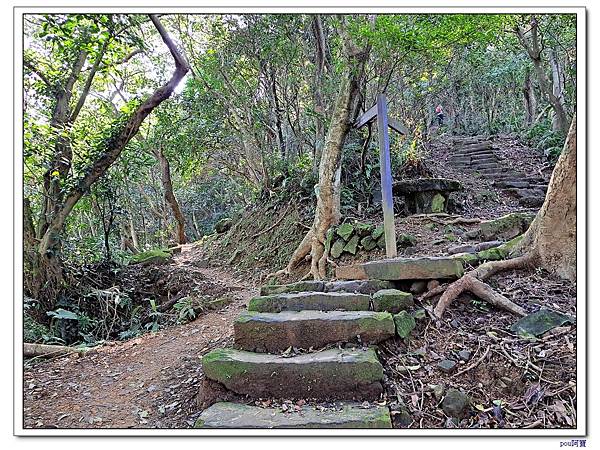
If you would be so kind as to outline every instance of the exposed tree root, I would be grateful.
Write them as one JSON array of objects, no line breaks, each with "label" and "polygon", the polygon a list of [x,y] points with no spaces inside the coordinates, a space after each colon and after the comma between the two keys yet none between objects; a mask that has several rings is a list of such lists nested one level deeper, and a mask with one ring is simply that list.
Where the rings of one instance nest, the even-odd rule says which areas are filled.
[{"label": "exposed tree root", "polygon": [[440,319],[447,308],[459,295],[466,291],[470,292],[485,301],[499,308],[507,310],[517,315],[523,316],[526,315],[526,311],[501,294],[496,292],[487,284],[482,281],[499,272],[514,269],[522,269],[530,266],[534,264],[536,259],[531,252],[525,255],[506,260],[486,262],[477,268],[465,274],[458,280],[448,286],[438,302],[434,310],[434,314],[437,319]]}]

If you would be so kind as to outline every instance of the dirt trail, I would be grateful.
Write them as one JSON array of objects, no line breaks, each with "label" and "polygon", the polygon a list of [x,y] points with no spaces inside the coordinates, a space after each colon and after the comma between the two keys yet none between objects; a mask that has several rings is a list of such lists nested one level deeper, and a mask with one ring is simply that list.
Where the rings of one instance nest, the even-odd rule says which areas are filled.
[{"label": "dirt trail", "polygon": [[[253,288],[245,286],[223,271],[207,268],[198,270],[209,279],[217,280],[235,293],[235,301],[219,311],[203,314],[195,321],[134,339],[105,346],[83,357],[69,356],[39,363],[24,371],[24,427],[29,428],[185,428],[193,425],[194,415],[199,413],[195,398],[201,377],[200,356],[216,347],[228,345],[232,339],[233,321],[254,293]],[[185,249],[178,259],[183,260],[188,256]]]}]

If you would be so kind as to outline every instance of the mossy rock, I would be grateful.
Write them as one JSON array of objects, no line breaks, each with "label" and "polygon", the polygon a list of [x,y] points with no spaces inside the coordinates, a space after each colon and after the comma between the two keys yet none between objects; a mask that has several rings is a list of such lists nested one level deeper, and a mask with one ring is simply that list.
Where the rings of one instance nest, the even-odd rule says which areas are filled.
[{"label": "mossy rock", "polygon": [[431,202],[431,212],[434,213],[440,213],[444,212],[446,208],[445,206],[446,200],[443,195],[439,194],[441,193],[436,193],[433,197],[433,198]]},{"label": "mossy rock", "polygon": [[412,247],[416,245],[417,241],[416,237],[412,235],[403,233],[398,236],[397,237],[397,244],[402,247]]},{"label": "mossy rock", "polygon": [[356,255],[358,249],[359,237],[358,235],[354,235],[347,243],[344,247],[342,251],[347,252],[353,255]]},{"label": "mossy rock", "polygon": [[370,236],[366,236],[361,239],[360,243],[364,250],[369,251],[371,251],[377,247],[377,241],[375,240],[369,235]]},{"label": "mossy rock", "polygon": [[361,237],[369,236],[371,234],[375,227],[373,225],[364,223],[356,223],[355,226],[355,232]]},{"label": "mossy rock", "polygon": [[399,337],[405,338],[409,336],[411,332],[416,326],[415,318],[410,314],[406,311],[400,311],[398,314],[394,315],[394,321],[396,328],[396,332]]},{"label": "mossy rock", "polygon": [[377,247],[381,249],[386,249],[386,246],[385,235],[383,235],[379,237],[377,241]]},{"label": "mossy rock", "polygon": [[394,314],[413,307],[414,303],[412,294],[395,289],[384,289],[374,293],[372,301],[374,311],[386,311]]},{"label": "mossy rock", "polygon": [[336,231],[338,235],[339,236],[346,241],[348,241],[353,233],[354,233],[354,229],[353,225],[348,223],[344,223],[338,227]]},{"label": "mossy rock", "polygon": [[384,229],[383,225],[376,228],[372,231],[371,236],[374,240],[378,240],[380,237],[384,235]]},{"label": "mossy rock", "polygon": [[133,255],[130,259],[131,264],[163,264],[171,260],[172,254],[168,248],[160,248],[156,249],[150,250]]},{"label": "mossy rock", "polygon": [[339,258],[343,252],[346,245],[346,242],[342,239],[340,238],[336,240],[331,248],[331,249],[330,253],[333,258]]}]

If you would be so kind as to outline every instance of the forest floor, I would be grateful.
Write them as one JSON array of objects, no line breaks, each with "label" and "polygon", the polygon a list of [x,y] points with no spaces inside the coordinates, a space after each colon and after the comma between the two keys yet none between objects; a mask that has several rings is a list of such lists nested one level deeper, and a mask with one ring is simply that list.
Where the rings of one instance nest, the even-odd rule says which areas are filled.
[{"label": "forest floor", "polygon": [[[385,404],[390,406],[395,427],[426,428],[571,428],[576,426],[576,324],[561,326],[534,340],[513,335],[507,328],[518,318],[505,311],[496,310],[468,294],[460,296],[447,311],[444,320],[436,323],[428,318],[419,320],[410,340],[390,339],[379,347],[385,370]],[[172,262],[180,273],[186,267],[216,284],[215,296],[227,291],[234,291],[233,302],[220,310],[201,314],[195,321],[123,342],[112,342],[82,357],[71,356],[27,364],[24,373],[24,425],[33,428],[190,428],[200,412],[196,397],[203,379],[200,357],[214,348],[232,345],[232,322],[243,309],[268,271],[274,271],[273,252],[266,248],[253,248],[256,242],[282,239],[277,248],[299,241],[297,236],[289,236],[290,227],[296,227],[300,217],[296,214],[278,230],[265,223],[255,230],[246,230],[249,243],[232,240],[230,246],[255,258],[255,267],[239,267],[237,251],[205,252],[201,246],[189,245]],[[493,287],[530,313],[544,306],[576,317],[576,286],[538,270],[505,272],[489,280]],[[435,174],[460,180],[466,189],[457,195],[460,216],[487,219],[518,210],[527,210],[492,186],[490,182],[453,169],[445,164],[451,152],[443,140],[438,140],[426,156]],[[400,256],[443,255],[453,245],[461,244],[464,233],[474,227],[471,223],[448,226],[425,217],[400,217],[396,218],[398,233],[412,233],[417,239],[417,246],[400,249]],[[526,174],[550,176],[551,170],[543,158],[511,137],[494,137],[494,148],[499,157]],[[460,389],[470,396],[473,407],[471,414],[458,423],[451,421],[440,407],[441,393],[450,388]],[[281,405],[283,409],[310,407],[311,399],[262,399],[262,404]],[[354,256],[346,255],[333,263],[341,265],[384,257],[380,250]],[[438,363],[446,359],[457,361],[457,367],[451,374],[439,369]],[[416,305],[429,306],[436,300],[429,300]],[[266,256],[256,258],[260,251]]]}]

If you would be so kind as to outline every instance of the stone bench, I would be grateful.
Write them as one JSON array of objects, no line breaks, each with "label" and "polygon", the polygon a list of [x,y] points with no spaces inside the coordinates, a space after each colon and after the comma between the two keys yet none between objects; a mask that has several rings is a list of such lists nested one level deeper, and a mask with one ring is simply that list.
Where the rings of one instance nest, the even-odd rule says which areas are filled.
[{"label": "stone bench", "polygon": [[449,179],[439,178],[422,178],[420,179],[410,179],[398,181],[393,184],[393,193],[398,196],[404,196],[407,210],[410,214],[431,213],[439,213],[446,212],[450,193],[456,191],[462,190],[462,186],[458,181]]}]

